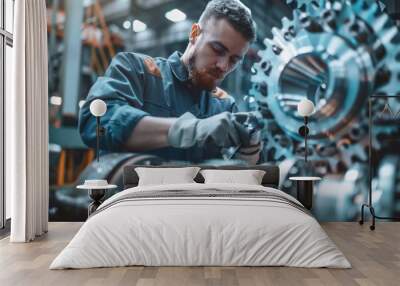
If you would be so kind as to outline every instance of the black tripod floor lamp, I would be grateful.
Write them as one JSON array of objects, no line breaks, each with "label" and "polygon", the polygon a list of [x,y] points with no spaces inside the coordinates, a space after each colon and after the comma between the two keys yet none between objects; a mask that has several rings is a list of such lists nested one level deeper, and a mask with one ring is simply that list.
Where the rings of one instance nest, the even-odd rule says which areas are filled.
[{"label": "black tripod floor lamp", "polygon": [[362,204],[361,209],[361,218],[359,222],[361,226],[364,222],[364,208],[368,208],[372,217],[372,223],[370,226],[370,230],[375,230],[375,223],[376,219],[389,220],[394,220],[398,221],[400,218],[396,217],[384,217],[376,215],[375,210],[373,206],[372,193],[372,175],[373,177],[372,170],[372,131],[373,126],[372,109],[372,101],[379,98],[384,99],[399,97],[394,95],[373,95],[368,98],[368,108],[369,138],[369,142],[368,153],[369,157],[368,168],[368,180],[369,184],[368,197],[368,203]]},{"label": "black tripod floor lamp", "polygon": [[[109,184],[108,185],[108,181],[104,179],[98,179],[92,178],[85,181],[83,185],[78,185],[76,189],[83,189],[88,191],[89,197],[93,200],[88,207],[88,216],[95,212],[98,207],[100,206],[104,199],[106,190],[113,189],[118,186]],[[96,157],[97,163],[99,163],[100,157],[100,137],[104,135],[105,131],[103,127],[100,124],[100,118],[106,113],[107,109],[106,103],[100,99],[96,99],[91,102],[90,107],[90,111],[92,115],[96,117]]]},{"label": "black tripod floor lamp", "polygon": [[104,101],[100,99],[95,99],[97,100],[92,101],[90,105],[90,111],[93,116],[95,116],[96,120],[96,158],[98,163],[99,161],[99,157],[100,157],[99,153],[100,145],[99,147],[100,141],[100,137],[104,135],[104,129],[100,124],[100,117],[101,117],[106,113],[107,109],[107,107]]}]

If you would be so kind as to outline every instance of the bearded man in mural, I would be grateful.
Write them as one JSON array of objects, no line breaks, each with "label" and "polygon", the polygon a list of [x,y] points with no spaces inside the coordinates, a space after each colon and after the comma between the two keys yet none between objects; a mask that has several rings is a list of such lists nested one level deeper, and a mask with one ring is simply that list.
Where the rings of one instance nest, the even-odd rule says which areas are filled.
[{"label": "bearded man in mural", "polygon": [[217,87],[227,75],[237,67],[247,52],[250,44],[255,38],[255,25],[249,9],[238,0],[213,0],[208,3],[200,18],[198,23],[194,23],[191,28],[188,45],[184,53],[175,52],[168,58],[153,58],[146,55],[129,52],[119,53],[113,60],[104,76],[99,78],[91,89],[85,104],[80,110],[79,129],[83,141],[89,146],[96,146],[96,122],[89,109],[90,102],[99,98],[107,103],[107,112],[101,119],[101,123],[105,130],[105,135],[101,137],[100,145],[102,150],[114,152],[139,152],[157,155],[168,160],[183,160],[193,162],[198,162],[206,159],[221,158],[221,149],[228,147],[236,147],[235,158],[245,160],[252,164],[259,162],[261,145],[259,140],[251,140],[251,132],[236,120],[238,110],[232,97]]}]

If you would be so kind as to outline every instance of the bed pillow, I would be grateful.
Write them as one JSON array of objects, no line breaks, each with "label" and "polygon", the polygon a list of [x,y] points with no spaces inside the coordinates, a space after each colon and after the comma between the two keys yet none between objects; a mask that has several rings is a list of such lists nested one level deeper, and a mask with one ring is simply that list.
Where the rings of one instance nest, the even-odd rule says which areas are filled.
[{"label": "bed pillow", "polygon": [[136,167],[135,170],[139,177],[138,186],[158,185],[173,184],[195,183],[194,179],[198,173],[200,169],[199,167],[186,167],[164,168],[156,168]]},{"label": "bed pillow", "polygon": [[262,180],[266,172],[262,170],[224,170],[208,169],[200,170],[200,174],[204,177],[204,183],[230,183],[239,184],[258,185],[262,185]]}]

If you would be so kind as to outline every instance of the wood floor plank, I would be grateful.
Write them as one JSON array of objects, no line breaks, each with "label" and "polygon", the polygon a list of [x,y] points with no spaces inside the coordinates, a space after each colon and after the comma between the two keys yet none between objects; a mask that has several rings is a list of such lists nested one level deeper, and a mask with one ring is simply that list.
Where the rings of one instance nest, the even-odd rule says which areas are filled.
[{"label": "wood floor plank", "polygon": [[178,286],[184,285],[197,286],[219,286],[223,285],[234,286],[300,285],[311,286],[327,285],[366,286],[399,286],[400,260],[400,223],[390,222],[379,222],[376,230],[372,232],[368,229],[368,225],[360,226],[356,223],[323,223],[322,226],[329,236],[343,252],[352,264],[353,269],[316,269],[281,267],[145,267],[141,266],[74,270],[64,270],[52,271],[48,269],[51,262],[68,243],[82,225],[81,223],[50,223],[49,233],[31,243],[10,243],[8,238],[0,240],[0,286],[33,285],[53,285],[62,286],[83,285],[87,286],[94,285]]}]

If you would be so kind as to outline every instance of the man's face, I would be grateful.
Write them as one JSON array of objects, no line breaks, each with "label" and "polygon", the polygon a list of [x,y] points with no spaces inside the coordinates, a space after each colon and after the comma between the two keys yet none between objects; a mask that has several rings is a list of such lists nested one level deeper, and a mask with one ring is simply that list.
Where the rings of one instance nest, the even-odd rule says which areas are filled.
[{"label": "man's face", "polygon": [[225,76],[235,69],[241,61],[248,50],[249,46],[249,41],[245,39],[242,35],[231,26],[227,20],[223,19],[216,20],[211,18],[207,22],[205,27],[201,27],[200,33],[194,40],[193,47],[193,51],[189,58],[189,72],[194,85],[201,89],[212,90],[221,83]]}]

